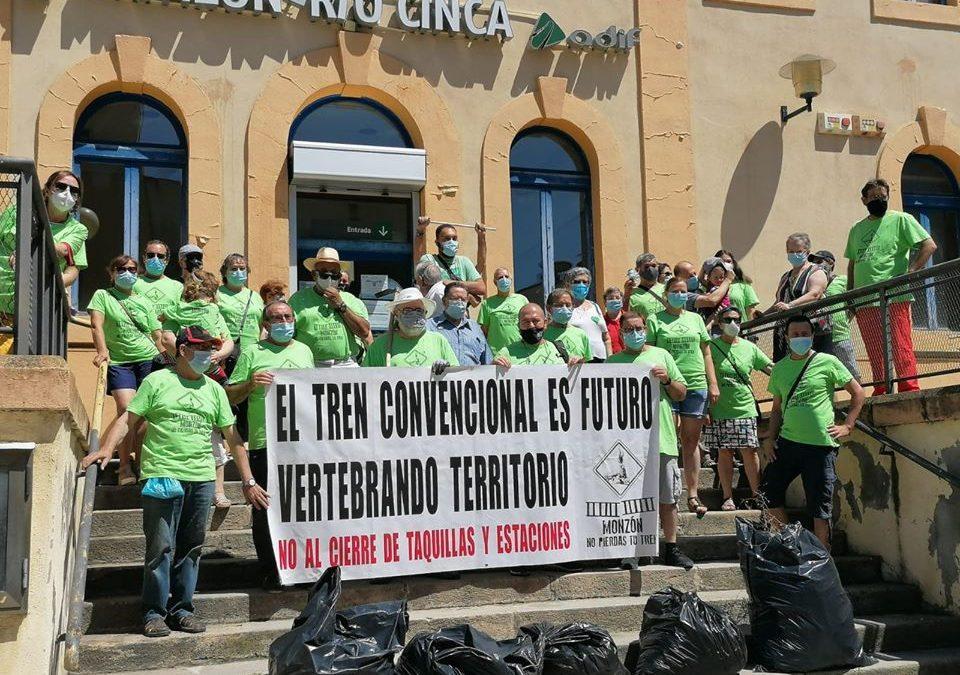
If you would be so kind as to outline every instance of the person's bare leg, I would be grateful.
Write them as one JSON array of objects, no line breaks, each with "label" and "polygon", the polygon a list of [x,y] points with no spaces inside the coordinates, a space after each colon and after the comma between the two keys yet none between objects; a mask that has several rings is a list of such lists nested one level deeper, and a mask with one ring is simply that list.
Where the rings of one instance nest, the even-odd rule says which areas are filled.
[{"label": "person's bare leg", "polygon": [[720,449],[718,459],[718,470],[719,480],[724,500],[732,499],[733,485],[734,451],[727,449]]},{"label": "person's bare leg", "polygon": [[[119,466],[118,473],[118,482],[122,485],[134,483],[136,479],[131,466],[131,450],[136,430],[130,430],[125,437],[118,445]],[[136,392],[131,389],[118,389],[111,393],[115,402],[118,420],[125,413],[129,404]]]},{"label": "person's bare leg", "polygon": [[668,543],[676,543],[678,531],[678,508],[676,504],[659,504],[659,512],[661,525],[663,532],[663,540]]},{"label": "person's bare leg", "polygon": [[757,448],[742,448],[741,454],[743,465],[743,469],[746,473],[753,497],[757,496],[759,488],[760,468],[760,460]]},{"label": "person's bare leg", "polygon": [[813,519],[814,529],[814,533],[818,538],[828,552],[830,552],[832,543],[831,530],[831,524],[829,520],[815,518]]},{"label": "person's bare leg", "polygon": [[[684,466],[683,468],[684,480],[687,490],[688,499],[698,499],[698,484],[701,465],[698,445],[700,440],[703,423],[702,419],[684,416],[680,416],[680,432]],[[705,507],[699,507],[696,511],[698,516],[702,516],[706,511]]]}]

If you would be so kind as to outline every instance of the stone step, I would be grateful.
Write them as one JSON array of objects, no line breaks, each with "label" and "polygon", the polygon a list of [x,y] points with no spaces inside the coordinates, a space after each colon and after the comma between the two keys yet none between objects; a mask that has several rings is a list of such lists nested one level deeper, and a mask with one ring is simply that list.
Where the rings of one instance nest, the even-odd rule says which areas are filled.
[{"label": "stone step", "polygon": [[882,647],[884,651],[891,652],[960,646],[960,617],[950,615],[902,613],[897,614],[865,615],[864,619],[883,625]]}]

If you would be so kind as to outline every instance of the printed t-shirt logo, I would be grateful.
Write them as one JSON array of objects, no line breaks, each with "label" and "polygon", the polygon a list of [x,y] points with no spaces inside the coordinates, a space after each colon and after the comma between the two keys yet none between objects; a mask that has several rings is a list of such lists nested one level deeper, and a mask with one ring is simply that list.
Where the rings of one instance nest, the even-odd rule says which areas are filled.
[{"label": "printed t-shirt logo", "polygon": [[157,288],[151,288],[143,295],[153,302],[157,303],[163,300],[163,293]]},{"label": "printed t-shirt logo", "polygon": [[622,442],[618,441],[605,453],[601,457],[595,467],[595,474],[614,492],[619,496],[623,495],[635,481],[643,475],[644,463],[633,454]]},{"label": "printed t-shirt logo", "polygon": [[425,364],[427,360],[425,355],[418,349],[415,348],[408,353],[406,357],[406,362],[411,366],[421,366]]},{"label": "printed t-shirt logo", "polygon": [[196,411],[200,408],[201,404],[200,398],[192,392],[187,392],[178,399],[178,403],[186,410],[192,411]]},{"label": "printed t-shirt logo", "polygon": [[300,369],[301,367],[289,359],[285,359],[279,364],[278,369]]}]

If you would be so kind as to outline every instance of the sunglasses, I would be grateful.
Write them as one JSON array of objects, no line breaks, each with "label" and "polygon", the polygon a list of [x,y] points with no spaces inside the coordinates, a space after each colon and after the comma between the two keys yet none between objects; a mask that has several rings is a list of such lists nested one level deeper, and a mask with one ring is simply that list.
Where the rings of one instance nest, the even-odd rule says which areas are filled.
[{"label": "sunglasses", "polygon": [[57,192],[61,192],[67,190],[75,197],[79,197],[80,193],[79,187],[73,186],[60,181],[54,182],[54,187]]},{"label": "sunglasses", "polygon": [[739,318],[730,317],[720,318],[720,323],[725,324],[737,323],[739,322]]},{"label": "sunglasses", "polygon": [[335,279],[339,280],[341,275],[340,273],[326,272],[315,272],[315,277],[318,279]]},{"label": "sunglasses", "polygon": [[162,254],[154,252],[147,252],[144,254],[144,258],[149,259],[154,259],[167,260],[168,256],[166,254]]},{"label": "sunglasses", "polygon": [[124,266],[126,267],[121,267],[116,270],[118,272],[126,272],[137,273],[138,270],[136,266]]}]

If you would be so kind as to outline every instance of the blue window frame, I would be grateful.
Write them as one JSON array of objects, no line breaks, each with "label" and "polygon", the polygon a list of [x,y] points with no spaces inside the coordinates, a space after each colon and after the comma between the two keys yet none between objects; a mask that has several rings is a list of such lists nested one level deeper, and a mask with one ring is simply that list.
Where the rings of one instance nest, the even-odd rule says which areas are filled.
[{"label": "blue window frame", "polygon": [[106,283],[103,271],[113,256],[123,253],[139,258],[141,246],[151,239],[164,240],[174,253],[187,239],[187,142],[179,121],[161,102],[147,96],[118,93],[103,96],[92,102],[82,113],[75,128],[73,150],[73,169],[84,182],[84,205],[97,213],[102,227],[87,245],[88,269],[74,287],[74,303],[84,309],[94,291]]},{"label": "blue window frame", "polygon": [[400,120],[388,109],[372,99],[334,96],[319,100],[300,113],[291,126],[290,140],[376,146],[380,147],[413,148],[412,140]]},{"label": "blue window frame", "polygon": [[545,127],[535,127],[520,133],[513,144],[510,158],[515,288],[532,302],[543,303],[546,297],[556,286],[558,276],[572,267],[583,266],[594,272],[591,199],[591,182],[589,166],[581,150],[571,138],[561,132]]},{"label": "blue window frame", "polygon": [[[960,253],[960,190],[952,172],[941,160],[929,155],[912,154],[904,165],[902,176],[904,210],[913,214],[938,245],[938,249],[929,262],[928,266],[957,258]],[[914,322],[917,326],[934,330],[946,328],[953,330],[960,330],[960,308],[956,307],[955,299],[941,296],[942,289],[928,287],[923,294],[918,294],[914,312]]]}]

